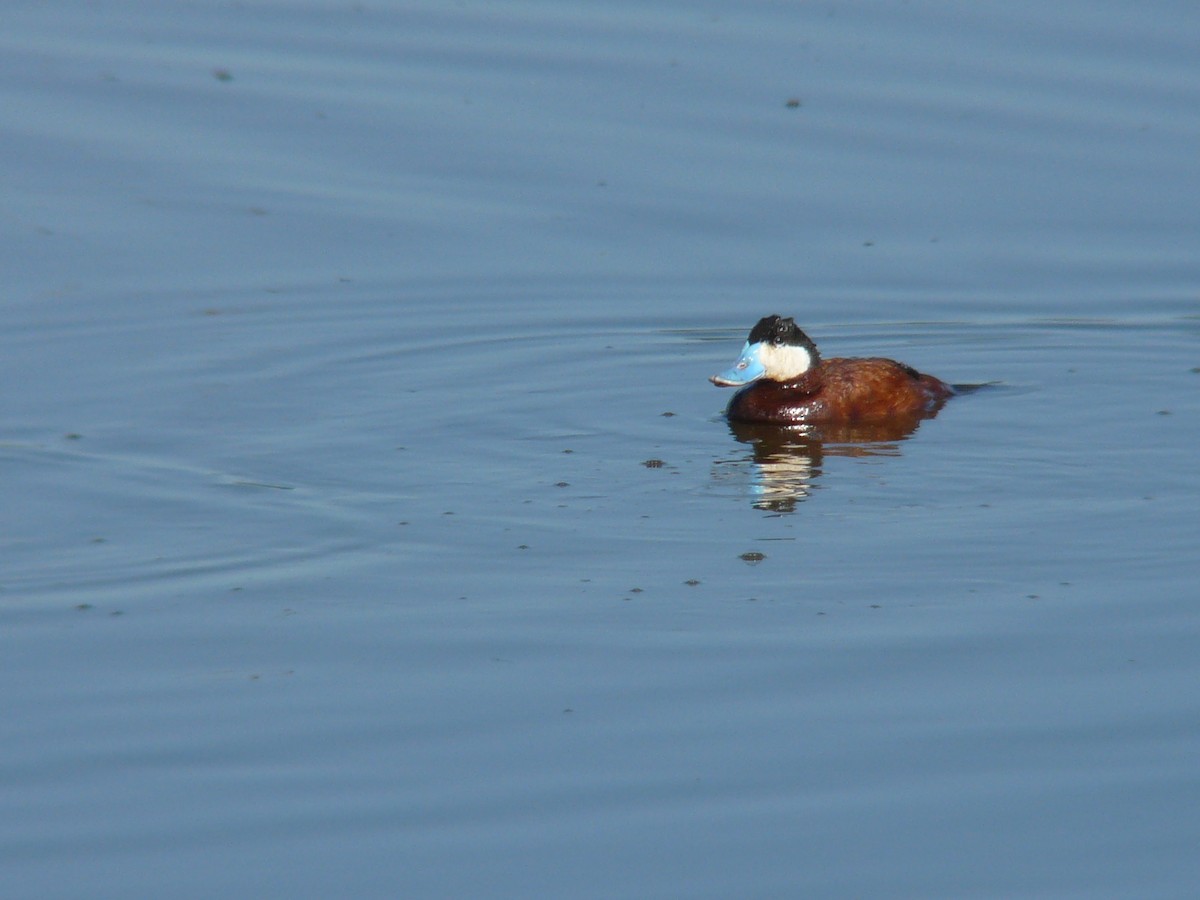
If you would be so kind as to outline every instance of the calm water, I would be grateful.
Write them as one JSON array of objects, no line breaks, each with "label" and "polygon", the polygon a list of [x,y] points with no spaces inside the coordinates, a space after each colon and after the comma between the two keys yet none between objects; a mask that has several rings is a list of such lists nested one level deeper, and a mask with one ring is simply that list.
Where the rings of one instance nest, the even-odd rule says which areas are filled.
[{"label": "calm water", "polygon": [[[1005,897],[1186,897],[1200,876],[1200,610],[1196,604],[1200,420],[1200,15],[1191,4],[759,4],[439,3],[179,4],[9,3],[0,44],[3,299],[0,576],[0,864],[7,897]],[[888,354],[955,383],[996,383],[952,402],[912,434],[842,444],[730,430],[708,376],[731,363],[754,320],[771,311],[794,315],[829,355]]]}]

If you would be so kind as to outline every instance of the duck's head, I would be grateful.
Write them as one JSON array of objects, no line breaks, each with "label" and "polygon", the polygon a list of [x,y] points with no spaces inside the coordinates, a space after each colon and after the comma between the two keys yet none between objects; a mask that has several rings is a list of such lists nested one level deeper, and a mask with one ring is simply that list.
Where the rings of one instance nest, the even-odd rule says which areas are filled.
[{"label": "duck's head", "polygon": [[812,340],[795,324],[794,319],[771,315],[760,320],[751,331],[738,360],[731,368],[709,379],[717,386],[742,386],[763,378],[780,382],[789,382],[799,377],[820,361],[818,351]]}]

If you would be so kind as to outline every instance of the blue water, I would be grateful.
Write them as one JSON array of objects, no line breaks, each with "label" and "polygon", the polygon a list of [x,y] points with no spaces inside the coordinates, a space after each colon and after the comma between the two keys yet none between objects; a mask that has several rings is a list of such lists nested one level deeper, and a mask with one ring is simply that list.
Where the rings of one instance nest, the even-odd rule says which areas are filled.
[{"label": "blue water", "polygon": [[[10,3],[0,39],[3,306],[0,555],[0,863],[6,896],[1185,897],[1200,878],[1200,681],[1195,448],[1200,438],[1200,154],[1200,15],[1188,4],[550,4],[65,4]],[[987,383],[908,434],[869,443],[765,441],[730,430],[708,376],[731,363],[754,320],[772,311],[795,316],[828,355],[890,355],[954,383]]]}]

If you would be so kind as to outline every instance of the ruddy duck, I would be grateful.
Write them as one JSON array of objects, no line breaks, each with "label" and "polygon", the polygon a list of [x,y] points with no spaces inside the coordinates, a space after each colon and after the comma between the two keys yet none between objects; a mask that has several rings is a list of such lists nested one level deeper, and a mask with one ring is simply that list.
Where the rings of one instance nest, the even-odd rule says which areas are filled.
[{"label": "ruddy duck", "polygon": [[840,426],[910,420],[932,417],[955,392],[950,385],[894,360],[883,358],[821,358],[814,342],[791,319],[773,315],[761,319],[752,329],[738,361],[728,370],[709,379],[717,386],[748,386],[733,396],[726,412],[732,421],[766,424],[803,424]]}]

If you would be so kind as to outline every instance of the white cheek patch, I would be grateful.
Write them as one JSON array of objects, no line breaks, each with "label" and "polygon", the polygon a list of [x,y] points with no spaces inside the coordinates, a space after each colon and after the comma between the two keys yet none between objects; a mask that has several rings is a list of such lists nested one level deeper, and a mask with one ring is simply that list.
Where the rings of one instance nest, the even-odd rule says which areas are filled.
[{"label": "white cheek patch", "polygon": [[811,367],[812,359],[807,349],[801,346],[787,345],[776,345],[764,343],[760,348],[759,359],[764,367],[766,377],[778,381],[788,381],[800,376]]}]

